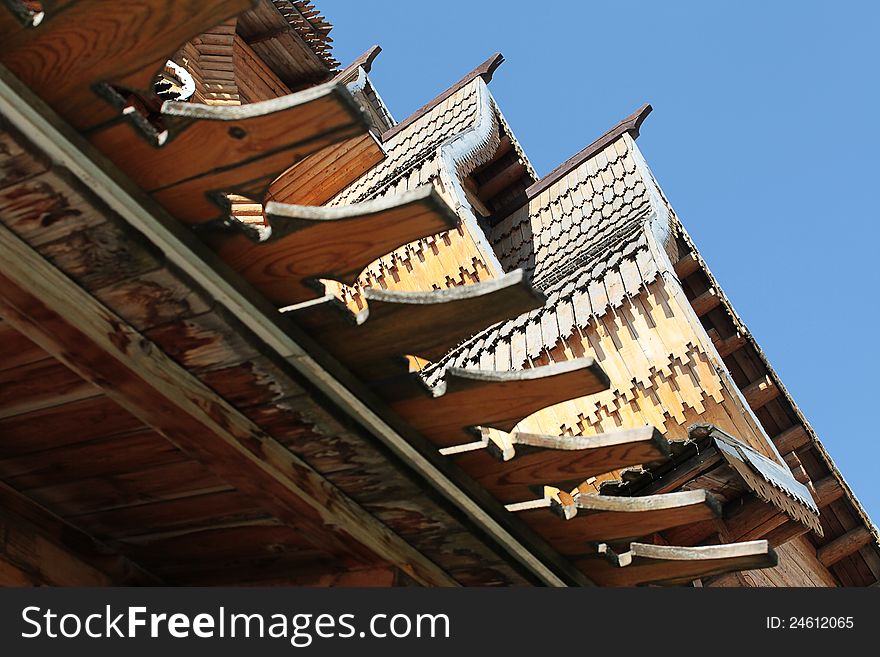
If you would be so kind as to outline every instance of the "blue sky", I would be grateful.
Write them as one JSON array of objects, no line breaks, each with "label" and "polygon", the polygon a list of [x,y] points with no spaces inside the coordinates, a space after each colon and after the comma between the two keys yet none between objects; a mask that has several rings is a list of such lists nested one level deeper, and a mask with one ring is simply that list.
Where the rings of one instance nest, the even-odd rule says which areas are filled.
[{"label": "blue sky", "polygon": [[389,0],[324,0],[317,5],[334,25],[335,55],[344,65],[376,42],[384,47],[370,75],[398,121],[499,50],[507,59],[489,86],[540,175],[544,174],[647,101],[655,108],[643,127],[639,144],[664,190],[713,271],[876,523],[880,517],[880,438],[876,434],[878,342],[873,332],[880,317],[872,291],[878,284],[877,156],[880,134],[874,117],[879,101],[876,41],[880,2],[638,2],[455,0],[408,2]]}]

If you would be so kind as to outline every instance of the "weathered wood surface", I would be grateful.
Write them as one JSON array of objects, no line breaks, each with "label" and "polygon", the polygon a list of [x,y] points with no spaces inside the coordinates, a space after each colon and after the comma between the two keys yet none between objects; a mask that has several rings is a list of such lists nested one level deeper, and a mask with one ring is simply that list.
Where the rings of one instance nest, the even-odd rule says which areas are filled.
[{"label": "weathered wood surface", "polygon": [[567,521],[545,509],[537,508],[520,512],[521,517],[531,526],[565,554],[582,554],[587,552],[590,543],[617,541],[642,537],[671,528],[720,517],[722,512],[721,506],[711,494],[703,490],[671,493],[642,497],[616,497],[601,495],[575,495],[574,504],[577,513]]},{"label": "weathered wood surface", "polygon": [[186,224],[195,224],[222,217],[228,209],[223,193],[240,194],[256,200],[262,200],[271,181],[293,164],[331,144],[364,134],[368,130],[362,112],[343,85],[329,83],[287,96],[242,106],[197,105],[183,102],[165,102],[161,116],[169,134],[160,147],[157,138],[139,134],[129,122],[117,123],[89,134],[89,140],[137,184],[151,195],[173,215]]},{"label": "weathered wood surface", "polygon": [[846,557],[854,553],[864,546],[875,541],[871,532],[865,527],[857,527],[850,530],[821,547],[817,551],[817,557],[821,563],[827,567],[832,565],[840,561]]},{"label": "weathered wood surface", "polygon": [[272,229],[271,237],[264,241],[245,233],[220,233],[207,237],[220,256],[278,307],[295,304],[315,297],[319,279],[332,279],[349,285],[354,283],[361,271],[376,259],[411,241],[452,228],[458,223],[458,217],[430,184],[395,197],[342,207],[312,207],[268,203],[265,210],[268,222]]},{"label": "weathered wood surface", "polygon": [[[591,477],[625,466],[654,462],[669,455],[668,443],[657,430],[651,427],[624,430],[593,436],[570,436],[556,437],[512,434],[513,441],[518,447],[516,455],[509,460],[500,460],[493,455],[491,448],[460,453],[452,457],[459,466],[502,502],[509,503],[528,499],[541,492],[544,485],[559,486],[572,482],[579,483]],[[529,445],[536,446],[534,451],[529,450]]]},{"label": "weathered wood surface", "polygon": [[510,431],[524,418],[539,410],[560,402],[601,391],[608,387],[608,378],[592,359],[582,358],[548,366],[510,372],[501,372],[452,368],[446,370],[444,380],[431,392],[425,389],[419,394],[392,403],[392,408],[440,448],[473,441],[472,427],[481,426]]},{"label": "weathered wood surface", "polygon": [[152,82],[167,60],[184,42],[252,5],[254,0],[223,0],[219,2],[205,2],[201,0],[133,0],[121,3],[114,0],[44,1],[45,17],[37,27],[26,27],[9,20],[6,7],[0,7],[5,19],[0,25],[4,32],[0,62],[40,95],[57,112],[76,128],[86,130],[120,117],[122,108],[113,99],[107,84],[133,90],[144,97],[153,97]]},{"label": "weathered wood surface", "polygon": [[[371,563],[377,554],[403,565],[418,579],[426,583],[452,583],[451,579],[303,462],[253,424],[204,385],[147,342],[144,338],[74,285],[6,229],[0,227],[0,259],[8,263],[0,277],[0,313],[12,325],[31,336],[42,348],[77,372],[82,377],[99,385],[105,393],[148,425],[155,428],[185,452],[195,457],[244,493],[266,500],[278,517],[309,533],[318,547],[342,558]],[[325,531],[328,524],[336,528],[336,534]]]},{"label": "weathered wood surface", "polygon": [[330,145],[298,162],[272,181],[267,194],[267,201],[299,205],[323,205],[385,158],[385,152],[371,132],[367,134]]},{"label": "weathered wood surface", "polygon": [[543,296],[532,288],[520,269],[497,279],[460,287],[426,292],[395,292],[369,289],[364,293],[369,307],[355,316],[331,294],[323,303],[305,304],[291,310],[288,314],[343,364],[366,379],[380,379],[392,374],[406,372],[404,356],[413,355],[429,360],[436,360],[461,341],[491,325],[529,311],[543,303]]},{"label": "weathered wood surface", "polygon": [[770,568],[777,564],[777,555],[766,541],[749,542],[691,548],[685,547],[631,543],[629,551],[619,555],[598,555],[578,561],[578,566],[601,586],[630,586],[648,584],[663,584],[668,585],[685,584],[699,578],[734,571],[753,569]]}]

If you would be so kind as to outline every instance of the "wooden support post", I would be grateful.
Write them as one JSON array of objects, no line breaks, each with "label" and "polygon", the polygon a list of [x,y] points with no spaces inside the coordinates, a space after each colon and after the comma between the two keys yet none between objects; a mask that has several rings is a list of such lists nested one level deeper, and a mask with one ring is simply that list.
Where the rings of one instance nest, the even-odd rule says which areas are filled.
[{"label": "wooden support post", "polygon": [[715,288],[711,288],[690,301],[691,305],[698,317],[702,317],[722,303],[720,297],[714,289]]},{"label": "wooden support post", "polygon": [[742,388],[742,392],[747,402],[752,410],[758,410],[780,395],[780,391],[769,375],[766,375]]},{"label": "wooden support post", "polygon": [[849,531],[837,538],[831,541],[817,550],[817,557],[822,564],[829,567],[875,540],[872,532],[863,525]]}]

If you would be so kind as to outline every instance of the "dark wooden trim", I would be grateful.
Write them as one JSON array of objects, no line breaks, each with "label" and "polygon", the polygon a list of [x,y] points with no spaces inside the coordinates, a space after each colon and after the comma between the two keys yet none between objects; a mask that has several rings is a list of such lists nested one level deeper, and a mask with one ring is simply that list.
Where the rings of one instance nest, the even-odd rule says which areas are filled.
[{"label": "dark wooden trim", "polygon": [[505,57],[500,53],[496,53],[438,96],[417,110],[405,119],[381,135],[381,141],[386,142],[434,108],[473,80],[478,77],[482,78],[486,84],[490,82],[495,71],[503,62]]},{"label": "dark wooden trim", "polygon": [[563,177],[569,172],[597,154],[624,134],[628,134],[634,139],[638,137],[641,124],[652,110],[652,105],[645,104],[583,149],[557,167],[548,174],[526,189],[526,195],[531,200]]},{"label": "dark wooden trim", "polygon": [[382,50],[381,46],[375,44],[355,59],[347,66],[334,76],[333,80],[339,80],[343,79],[350,73],[358,67],[363,68],[366,73],[370,72],[372,64],[375,59]]}]

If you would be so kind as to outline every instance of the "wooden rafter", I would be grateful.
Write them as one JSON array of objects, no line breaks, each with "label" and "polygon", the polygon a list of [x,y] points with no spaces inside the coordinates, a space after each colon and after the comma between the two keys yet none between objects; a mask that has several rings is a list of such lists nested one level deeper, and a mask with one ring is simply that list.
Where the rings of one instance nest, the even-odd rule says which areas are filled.
[{"label": "wooden rafter", "polygon": [[[0,276],[0,316],[85,379],[99,386],[108,396],[241,491],[256,498],[281,519],[312,533],[327,551],[345,560],[374,561],[377,553],[397,564],[422,583],[453,584],[447,575],[329,483],[322,476],[265,433],[116,316],[75,285],[8,230],[0,226],[0,257],[7,265]],[[326,525],[336,528],[336,534],[327,532]]]}]

